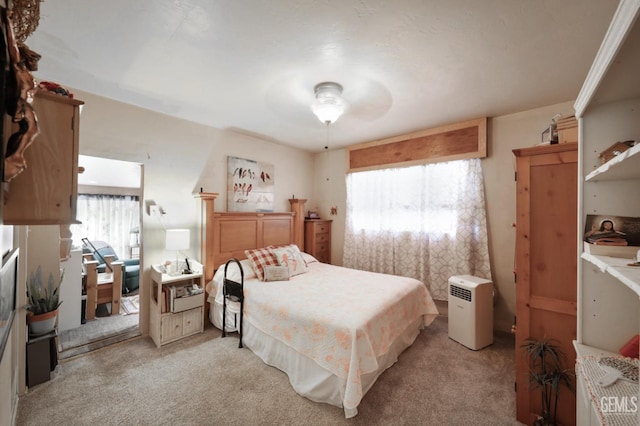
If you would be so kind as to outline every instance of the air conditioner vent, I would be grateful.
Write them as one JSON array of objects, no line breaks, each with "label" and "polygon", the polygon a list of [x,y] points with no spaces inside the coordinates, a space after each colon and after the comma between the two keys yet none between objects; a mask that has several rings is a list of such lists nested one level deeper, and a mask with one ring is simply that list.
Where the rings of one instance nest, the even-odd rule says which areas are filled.
[{"label": "air conditioner vent", "polygon": [[448,332],[450,338],[473,350],[478,350],[493,343],[493,285],[491,281],[481,278],[468,275],[451,276],[448,282]]},{"label": "air conditioner vent", "polygon": [[470,302],[472,301],[472,292],[468,289],[462,288],[452,284],[450,286],[450,294],[455,297]]}]

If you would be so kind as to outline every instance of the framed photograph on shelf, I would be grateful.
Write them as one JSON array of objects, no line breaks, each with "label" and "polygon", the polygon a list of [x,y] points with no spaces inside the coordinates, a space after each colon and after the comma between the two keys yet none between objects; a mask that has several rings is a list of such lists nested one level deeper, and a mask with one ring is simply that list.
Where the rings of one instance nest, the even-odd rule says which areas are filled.
[{"label": "framed photograph on shelf", "polygon": [[585,222],[584,237],[584,251],[591,254],[596,255],[625,258],[636,258],[637,253],[640,248],[640,218],[608,215],[587,215]]},{"label": "framed photograph on shelf", "polygon": [[587,215],[585,223],[584,240],[590,243],[599,244],[611,243],[608,245],[640,246],[640,218],[608,215]]}]

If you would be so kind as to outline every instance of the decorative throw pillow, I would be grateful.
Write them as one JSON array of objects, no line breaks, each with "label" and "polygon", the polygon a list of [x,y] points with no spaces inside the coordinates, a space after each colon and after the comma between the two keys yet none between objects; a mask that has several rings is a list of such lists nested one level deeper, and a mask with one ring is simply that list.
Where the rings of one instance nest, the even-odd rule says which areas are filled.
[{"label": "decorative throw pillow", "polygon": [[268,247],[272,249],[281,248],[289,248],[293,250],[302,258],[306,265],[308,265],[307,259],[305,258],[304,253],[299,248],[296,244],[287,244],[289,245],[274,246],[270,246]]},{"label": "decorative throw pillow", "polygon": [[270,281],[285,281],[289,280],[290,276],[289,268],[286,266],[278,266],[268,265],[264,267],[265,281],[269,282]]},{"label": "decorative throw pillow", "polygon": [[308,268],[297,247],[287,246],[284,247],[272,249],[279,265],[288,267],[290,276],[298,275],[307,272]]},{"label": "decorative throw pillow", "polygon": [[301,256],[302,252],[296,244],[291,244],[285,247],[291,247],[297,254]]},{"label": "decorative throw pillow", "polygon": [[270,265],[278,266],[278,262],[275,256],[269,248],[261,248],[259,249],[245,250],[245,254],[251,265],[252,270],[255,272],[256,276],[260,281],[264,281],[264,267]]}]

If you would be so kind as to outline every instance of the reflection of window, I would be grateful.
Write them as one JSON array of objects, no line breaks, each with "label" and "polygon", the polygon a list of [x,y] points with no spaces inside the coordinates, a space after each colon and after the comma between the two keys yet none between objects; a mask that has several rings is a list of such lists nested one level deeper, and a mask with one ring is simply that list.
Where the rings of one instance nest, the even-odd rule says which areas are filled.
[{"label": "reflection of window", "polygon": [[81,239],[85,237],[92,241],[104,241],[111,245],[116,253],[125,259],[129,253],[130,232],[135,229],[140,229],[139,200],[138,196],[123,195],[79,194],[77,202],[77,219],[82,223],[70,225],[74,246],[82,246]]}]

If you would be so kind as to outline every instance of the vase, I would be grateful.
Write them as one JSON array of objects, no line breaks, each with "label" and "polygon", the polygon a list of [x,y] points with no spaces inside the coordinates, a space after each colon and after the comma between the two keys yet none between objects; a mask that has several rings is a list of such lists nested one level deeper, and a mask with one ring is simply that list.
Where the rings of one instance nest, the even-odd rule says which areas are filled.
[{"label": "vase", "polygon": [[48,333],[54,330],[57,318],[58,310],[56,310],[36,315],[32,315],[28,317],[29,330],[31,335],[43,335]]}]

